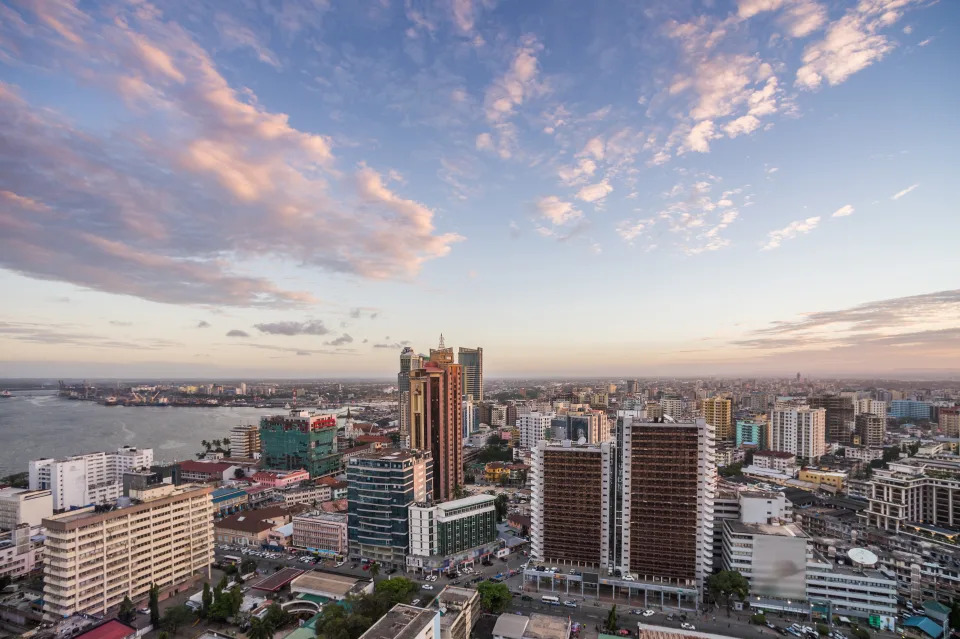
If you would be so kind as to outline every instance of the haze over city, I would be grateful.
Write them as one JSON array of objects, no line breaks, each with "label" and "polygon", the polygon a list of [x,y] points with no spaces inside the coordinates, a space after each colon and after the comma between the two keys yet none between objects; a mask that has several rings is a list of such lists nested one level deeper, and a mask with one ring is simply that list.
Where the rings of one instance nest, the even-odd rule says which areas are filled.
[{"label": "haze over city", "polygon": [[0,5],[0,377],[163,376],[390,377],[403,346],[426,352],[443,332],[450,346],[484,346],[489,376],[624,375],[860,375],[955,378],[960,374],[960,308],[957,194],[960,5],[954,2],[883,0],[823,4],[810,0],[605,4],[601,13],[591,3],[377,2],[180,3],[61,1]]}]

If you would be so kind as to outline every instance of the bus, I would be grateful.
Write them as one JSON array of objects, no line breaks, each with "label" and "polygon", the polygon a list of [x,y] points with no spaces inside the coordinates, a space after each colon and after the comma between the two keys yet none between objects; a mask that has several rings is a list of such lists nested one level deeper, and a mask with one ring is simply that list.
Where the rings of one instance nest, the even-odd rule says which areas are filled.
[{"label": "bus", "polygon": [[236,565],[241,563],[241,557],[237,556],[229,555],[225,555],[223,558],[224,561]]},{"label": "bus", "polygon": [[559,598],[555,596],[551,596],[543,596],[541,599],[542,602],[549,605],[554,605],[559,606],[560,602]]}]

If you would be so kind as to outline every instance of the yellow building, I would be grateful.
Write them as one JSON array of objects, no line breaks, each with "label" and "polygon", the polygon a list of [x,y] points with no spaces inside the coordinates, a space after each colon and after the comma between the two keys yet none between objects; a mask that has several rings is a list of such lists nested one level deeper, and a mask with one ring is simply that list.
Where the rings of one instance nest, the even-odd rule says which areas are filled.
[{"label": "yellow building", "polygon": [[106,512],[87,511],[43,521],[46,532],[44,564],[44,611],[58,617],[65,617],[75,613],[102,614],[128,596],[134,601],[145,600],[152,583],[164,590],[202,573],[209,580],[209,567],[213,560],[213,508],[210,487],[185,486],[176,488],[167,484],[132,492],[134,503]]},{"label": "yellow building", "polygon": [[828,486],[834,489],[838,492],[842,491],[847,478],[847,474],[843,472],[814,469],[802,469],[799,474],[798,479],[804,481],[820,485]]},{"label": "yellow building", "polygon": [[509,478],[510,474],[510,470],[504,462],[487,462],[484,469],[485,480],[492,483],[499,483],[502,478]]},{"label": "yellow building", "polygon": [[718,397],[703,399],[703,415],[706,422],[714,427],[715,433],[716,441],[725,441],[735,439],[735,432],[733,428],[732,415],[732,400],[728,398]]}]

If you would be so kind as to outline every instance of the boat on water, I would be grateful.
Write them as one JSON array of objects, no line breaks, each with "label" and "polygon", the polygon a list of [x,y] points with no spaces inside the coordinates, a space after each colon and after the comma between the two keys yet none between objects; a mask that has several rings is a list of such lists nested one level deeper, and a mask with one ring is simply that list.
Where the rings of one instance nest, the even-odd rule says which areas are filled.
[{"label": "boat on water", "polygon": [[118,399],[113,396],[109,396],[111,397],[106,397],[103,401],[103,405],[106,406],[117,406],[118,404]]},{"label": "boat on water", "polygon": [[9,390],[4,390],[0,391],[0,398],[9,398],[13,397],[12,392],[11,394]]}]

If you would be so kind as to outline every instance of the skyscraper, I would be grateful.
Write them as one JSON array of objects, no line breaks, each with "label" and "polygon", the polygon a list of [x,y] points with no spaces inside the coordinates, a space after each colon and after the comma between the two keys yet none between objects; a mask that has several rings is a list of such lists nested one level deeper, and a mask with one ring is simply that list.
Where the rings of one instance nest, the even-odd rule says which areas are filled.
[{"label": "skyscraper", "polygon": [[415,353],[411,347],[405,347],[402,351],[400,357],[400,371],[398,375],[398,397],[399,421],[401,440],[405,445],[409,445],[409,426],[410,412],[409,407],[410,371],[423,367],[423,357]]},{"label": "skyscraper", "polygon": [[734,439],[735,434],[732,422],[732,402],[729,398],[719,397],[708,398],[703,400],[703,416],[707,423],[714,427],[717,442],[726,441]]},{"label": "skyscraper", "polygon": [[473,348],[460,347],[458,354],[458,364],[462,366],[462,372],[463,380],[462,384],[464,394],[473,396],[474,401],[483,401],[484,397],[483,374],[483,350],[481,347]]},{"label": "skyscraper", "polygon": [[444,348],[442,335],[439,348],[430,350],[430,360],[423,367],[410,372],[410,447],[417,450],[430,451],[433,461],[433,498],[439,502],[452,498],[455,487],[463,485],[463,432],[462,381],[460,365],[453,363],[453,350]]}]

